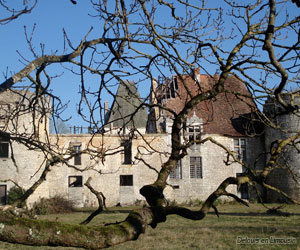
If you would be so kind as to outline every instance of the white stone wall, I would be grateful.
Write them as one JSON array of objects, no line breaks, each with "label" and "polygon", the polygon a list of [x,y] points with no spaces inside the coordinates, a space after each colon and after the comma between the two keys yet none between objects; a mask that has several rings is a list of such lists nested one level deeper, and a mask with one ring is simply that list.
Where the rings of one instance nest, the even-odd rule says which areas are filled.
[{"label": "white stone wall", "polygon": [[[0,157],[0,185],[7,185],[7,191],[16,184],[27,190],[40,176],[42,172],[44,164],[44,153],[37,149],[33,150],[28,150],[28,147],[32,148],[29,142],[27,147],[23,145],[26,144],[28,137],[31,142],[36,140],[44,143],[48,132],[48,118],[47,114],[42,116],[37,110],[33,111],[32,107],[28,106],[32,95],[31,91],[11,91],[9,90],[1,93],[0,102],[1,105],[8,105],[9,108],[3,112],[1,110],[0,131],[10,135],[12,138],[20,138],[17,140],[10,140],[9,145],[8,158]],[[48,197],[48,183],[44,182],[28,200],[30,204],[41,196]],[[49,103],[47,99],[44,99],[45,110],[49,110]],[[1,142],[7,141],[7,139],[0,137]]]},{"label": "white stone wall", "polygon": [[[122,205],[131,204],[137,200],[141,200],[144,198],[139,194],[139,190],[143,185],[152,183],[155,179],[155,172],[152,168],[159,170],[162,163],[167,158],[158,151],[164,149],[166,144],[166,138],[156,134],[157,135],[143,135],[146,142],[140,137],[136,138],[132,143],[132,154],[133,164],[124,165],[122,162],[122,155],[119,151],[122,149],[121,144],[122,139],[116,135],[103,136],[99,135],[92,137],[88,135],[60,135],[58,139],[54,135],[52,143],[60,145],[62,152],[67,150],[71,142],[81,144],[82,151],[91,146],[95,149],[100,148],[105,148],[107,155],[102,163],[102,158],[93,159],[87,154],[82,154],[82,165],[76,167],[83,169],[88,168],[90,169],[82,172],[64,165],[54,166],[52,171],[49,174],[47,180],[49,183],[50,197],[57,193],[74,200],[78,206],[97,206],[97,202],[96,198],[85,186],[81,187],[69,187],[68,182],[69,176],[82,176],[84,184],[90,176],[92,179],[91,185],[97,190],[103,192],[106,198],[106,202],[108,206],[112,206],[121,203]],[[133,186],[120,187],[120,175],[133,175]],[[151,169],[138,159],[141,158],[151,166]],[[146,144],[151,142],[152,149]],[[73,158],[68,163],[73,164]]]},{"label": "white stone wall", "polygon": [[[140,136],[133,140],[132,145],[132,152],[133,164],[127,165],[122,164],[122,157],[120,152],[113,154],[111,153],[121,150],[121,138],[116,135],[111,135],[105,136],[97,135],[93,137],[89,135],[61,135],[58,137],[52,134],[52,144],[59,146],[61,152],[65,152],[69,147],[71,143],[77,143],[81,145],[82,150],[89,148],[95,149],[104,147],[108,154],[102,163],[102,158],[92,158],[87,154],[82,154],[82,165],[76,167],[83,169],[88,168],[88,170],[82,172],[60,164],[53,166],[48,174],[47,179],[36,191],[28,201],[30,206],[35,201],[41,197],[51,197],[55,195],[61,195],[74,201],[77,206],[97,206],[97,201],[95,196],[85,186],[79,187],[69,187],[69,176],[82,176],[83,184],[86,182],[89,177],[93,178],[91,184],[97,190],[103,192],[106,198],[107,206],[112,206],[118,204],[125,205],[144,199],[139,193],[140,188],[144,185],[153,183],[157,175],[154,169],[159,170],[162,164],[168,158],[166,152],[170,149],[167,142],[167,134],[149,134],[144,136],[145,142]],[[180,187],[173,190],[169,185],[165,191],[166,198],[181,203],[196,199],[205,200],[218,186],[224,179],[242,172],[242,168],[239,164],[225,165],[226,155],[225,151],[218,146],[208,141],[202,145],[196,145],[182,161],[182,179],[169,179],[167,183]],[[0,159],[1,179],[12,178],[20,185],[27,189],[40,175],[42,170],[38,170],[43,159],[43,154],[27,150],[22,146],[15,143],[14,147],[16,151],[15,157],[19,167],[19,171],[14,167],[11,159]],[[202,157],[202,162],[203,178],[195,179],[190,178],[190,165],[189,156],[198,156]],[[233,150],[233,138],[217,135],[209,135],[216,141]],[[253,138],[247,143],[248,149],[249,159],[259,151],[259,147],[252,145],[258,145],[257,139]],[[120,175],[133,175],[133,186],[120,186]],[[230,186],[227,191],[237,194],[237,186]],[[72,159],[68,162],[73,165],[75,159]],[[138,158],[142,158],[148,165],[144,164],[145,163]],[[36,172],[36,176],[32,177]]]},{"label": "white stone wall", "polygon": [[[194,149],[188,151],[188,155],[182,160],[182,179],[169,179],[170,184],[179,186],[178,189],[167,188],[166,195],[169,199],[182,203],[197,199],[204,201],[221,183],[225,178],[237,175],[235,174],[241,172],[241,166],[237,164],[233,164],[228,166],[225,165],[224,160],[226,160],[226,155],[224,150],[211,142],[209,141],[204,144],[193,146]],[[202,178],[190,178],[190,156],[198,156],[202,157]],[[209,135],[215,140],[232,150],[233,150],[233,140],[232,138],[216,135]],[[228,191],[237,194],[236,187],[229,187]]]}]

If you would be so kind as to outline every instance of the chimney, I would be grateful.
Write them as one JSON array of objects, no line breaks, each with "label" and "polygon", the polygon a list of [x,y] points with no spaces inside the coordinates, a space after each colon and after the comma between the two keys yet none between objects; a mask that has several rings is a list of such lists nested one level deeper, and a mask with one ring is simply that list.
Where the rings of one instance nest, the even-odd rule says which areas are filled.
[{"label": "chimney", "polygon": [[198,85],[199,84],[200,84],[201,79],[200,74],[200,68],[194,68],[196,69],[192,69],[191,75]]},{"label": "chimney", "polygon": [[152,82],[151,87],[151,104],[157,104],[157,96],[156,98],[157,92],[157,85],[158,85],[156,80],[157,79],[153,78],[151,84]]}]

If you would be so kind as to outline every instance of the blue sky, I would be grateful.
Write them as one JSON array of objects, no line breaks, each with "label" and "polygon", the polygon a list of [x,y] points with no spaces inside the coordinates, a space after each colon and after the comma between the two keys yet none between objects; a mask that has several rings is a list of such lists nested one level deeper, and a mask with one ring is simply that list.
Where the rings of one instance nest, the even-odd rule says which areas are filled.
[{"label": "blue sky", "polygon": [[[63,28],[65,30],[74,47],[78,46],[83,37],[87,34],[91,27],[95,29],[88,35],[88,40],[99,37],[102,32],[102,26],[97,18],[89,16],[88,14],[96,14],[87,0],[81,0],[77,1],[77,5],[73,5],[69,0],[54,0],[48,1],[44,0],[40,0],[32,12],[17,19],[5,25],[0,26],[2,36],[0,49],[0,53],[2,60],[0,60],[0,76],[1,82],[5,79],[4,75],[8,72],[8,76],[20,70],[24,67],[24,61],[17,52],[18,50],[25,59],[30,61],[35,59],[29,49],[24,32],[25,25],[29,37],[34,27],[33,43],[38,54],[42,56],[42,52],[40,44],[44,44],[44,54],[53,54],[56,50],[58,54],[63,54],[64,42]],[[72,117],[68,122],[69,125],[85,125],[75,111],[79,101],[79,91],[80,77],[74,75],[60,67],[53,65],[48,68],[47,72],[53,75],[59,75],[59,80],[52,81],[51,88],[55,94],[59,96],[65,104],[69,101],[68,108],[62,117],[65,119]],[[148,94],[150,88],[141,88],[142,96]],[[109,95],[105,95],[102,101],[109,100],[111,105],[113,99]],[[95,77],[89,76],[88,80],[92,82],[99,79]]]},{"label": "blue sky", "polygon": [[[96,26],[97,20],[87,15],[93,9],[89,9],[90,5],[85,3],[85,1],[78,1],[77,5],[73,5],[69,0],[50,0],[52,1],[41,0],[37,5],[35,9],[29,15],[24,15],[10,23],[0,26],[1,31],[1,40],[0,53],[1,57],[0,64],[1,80],[4,80],[3,72],[16,72],[23,68],[24,64],[19,60],[23,61],[17,52],[18,51],[28,60],[34,59],[27,45],[24,32],[24,26],[25,24],[29,36],[35,24],[36,24],[33,41],[37,52],[41,55],[40,43],[45,44],[45,54],[51,54],[58,49],[58,54],[62,54],[64,48],[63,29],[65,29],[75,48],[84,36],[89,30],[91,26]],[[53,70],[57,74],[64,74],[59,81],[54,81],[52,87],[55,91],[61,97],[63,101],[73,100],[78,91],[78,78],[74,78],[71,74],[61,68],[57,69],[54,65]],[[71,123],[80,123],[80,120],[76,118],[76,113],[74,116],[75,103],[71,101],[69,110],[64,117],[66,118],[72,115]]]},{"label": "blue sky", "polygon": [[[17,50],[21,53],[23,57],[30,61],[34,59],[28,48],[25,37],[24,30],[24,24],[29,35],[32,29],[36,23],[35,32],[33,38],[33,43],[37,52],[41,55],[40,43],[45,44],[45,54],[51,54],[57,50],[57,54],[62,54],[64,47],[64,39],[62,30],[65,29],[75,48],[93,25],[94,29],[89,36],[89,40],[95,38],[101,34],[101,26],[96,18],[88,16],[88,13],[94,13],[90,5],[88,0],[78,0],[77,5],[73,5],[69,0],[40,0],[38,4],[31,14],[24,15],[8,24],[0,26],[1,31],[0,50],[1,59],[0,62],[0,80],[4,80],[4,75],[8,68],[8,75],[11,76],[10,72],[17,72],[25,66],[22,63],[23,59],[18,55]],[[78,100],[78,95],[80,79],[62,68],[62,67],[51,66],[48,71],[53,74],[62,75],[59,80],[53,81],[52,89],[60,96],[63,102],[70,101],[69,108],[63,118],[73,117],[68,123],[74,125],[82,124],[75,111]],[[300,12],[300,9],[291,5],[290,14],[294,15]],[[144,96],[149,90],[149,86],[139,89]],[[163,14],[158,21],[169,22]],[[99,79],[90,77],[88,80],[92,82]],[[106,96],[108,100],[111,102],[113,100],[108,96]],[[234,43],[226,45],[231,47]],[[1,18],[4,14],[0,12]]]}]

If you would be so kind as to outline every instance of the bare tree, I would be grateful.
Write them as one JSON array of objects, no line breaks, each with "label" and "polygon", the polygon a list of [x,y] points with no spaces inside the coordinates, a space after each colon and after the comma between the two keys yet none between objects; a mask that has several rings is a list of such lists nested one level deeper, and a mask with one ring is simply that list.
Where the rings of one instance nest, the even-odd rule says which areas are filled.
[{"label": "bare tree", "polygon": [[[157,224],[166,221],[168,215],[173,214],[192,220],[202,220],[212,207],[218,215],[218,211],[214,204],[215,200],[222,196],[231,197],[245,205],[249,205],[233,193],[226,190],[229,185],[241,186],[245,182],[255,189],[259,186],[278,192],[290,202],[299,203],[296,199],[268,182],[268,178],[276,168],[286,168],[283,152],[291,146],[298,151],[299,133],[287,133],[288,136],[274,140],[265,154],[268,159],[263,168],[258,170],[253,166],[245,165],[231,149],[211,137],[194,138],[193,142],[182,140],[187,116],[201,104],[207,104],[222,96],[232,95],[248,105],[255,115],[249,121],[257,120],[271,128],[283,130],[273,117],[297,112],[298,107],[290,98],[286,98],[286,92],[298,88],[299,70],[299,15],[289,11],[293,4],[289,1],[237,1],[223,0],[222,7],[217,3],[211,3],[207,6],[205,1],[147,1],[141,0],[131,1],[117,0],[112,2],[91,0],[90,3],[96,11],[92,14],[101,21],[101,33],[97,38],[89,39],[94,34],[92,29],[86,33],[79,45],[74,47],[65,31],[65,41],[67,46],[61,54],[41,55],[36,52],[29,35],[27,40],[33,56],[28,62],[25,67],[3,81],[0,85],[0,92],[13,91],[18,82],[23,81],[27,84],[27,92],[14,91],[22,97],[27,108],[21,109],[22,102],[11,115],[17,117],[26,112],[32,116],[33,131],[22,131],[17,123],[12,129],[8,126],[0,132],[1,137],[11,141],[20,143],[33,150],[39,150],[44,154],[45,160],[41,166],[41,174],[21,199],[26,200],[45,179],[49,171],[57,164],[62,163],[79,171],[86,171],[68,162],[76,155],[87,154],[104,160],[108,155],[116,154],[121,151],[120,147],[106,148],[104,144],[78,151],[62,151],[56,140],[50,141],[44,120],[51,115],[59,117],[64,107],[56,93],[50,92],[50,86],[58,78],[47,73],[48,66],[59,65],[80,78],[80,96],[77,112],[97,133],[110,133],[114,128],[114,122],[122,121],[128,130],[119,133],[121,138],[128,138],[143,134],[137,129],[134,114],[145,108],[161,110],[169,115],[172,123],[170,152],[160,152],[151,146],[151,142],[144,140],[148,147],[154,152],[167,155],[167,159],[156,171],[156,180],[150,185],[143,186],[140,191],[149,205],[131,212],[125,221],[96,228],[89,228],[82,225],[67,226],[55,223],[45,225],[41,222],[22,218],[15,220],[15,214],[8,211],[0,211],[0,240],[33,245],[62,245],[98,249],[137,239],[146,229],[148,225],[155,228]],[[176,168],[176,163],[186,156],[189,147],[194,143],[201,144],[210,142],[218,146],[228,155],[226,164],[239,163],[249,170],[242,176],[225,178],[215,191],[211,193],[200,209],[196,211],[181,207],[169,205],[164,195],[170,173]],[[143,102],[135,103],[135,110],[124,117],[115,117],[107,122],[101,114],[104,109],[102,99],[104,92],[112,95],[119,106],[124,101],[114,94],[112,86],[116,82],[122,84],[134,79],[138,85],[150,88],[149,83],[155,81],[155,77],[158,73],[164,76],[174,75],[183,86],[184,92],[184,106],[177,111],[161,102],[154,102],[153,98],[159,100],[159,93],[154,93],[150,103],[150,94]],[[210,87],[203,87],[196,77],[194,82],[198,91],[193,90],[183,75],[192,73],[197,67],[208,75],[212,83]],[[268,97],[277,106],[275,115],[271,117],[260,111],[260,107]],[[231,76],[246,85],[250,96],[225,84]],[[98,197],[100,213],[103,207],[100,192],[93,189],[89,180],[87,184]],[[98,82],[92,85],[86,81],[89,75],[98,75]],[[23,237],[23,231],[30,232],[30,237]],[[296,180],[294,169],[288,168]],[[296,96],[296,92],[291,92],[289,96]],[[86,234],[81,233],[84,226]],[[132,96],[137,94],[130,90]]]},{"label": "bare tree", "polygon": [[0,0],[0,5],[1,9],[7,13],[7,17],[2,17],[0,20],[0,24],[6,24],[18,18],[22,15],[25,14],[29,14],[35,7],[37,3],[37,1],[23,1],[23,3],[18,5],[9,3],[6,2],[8,1],[3,0],[1,2]]}]

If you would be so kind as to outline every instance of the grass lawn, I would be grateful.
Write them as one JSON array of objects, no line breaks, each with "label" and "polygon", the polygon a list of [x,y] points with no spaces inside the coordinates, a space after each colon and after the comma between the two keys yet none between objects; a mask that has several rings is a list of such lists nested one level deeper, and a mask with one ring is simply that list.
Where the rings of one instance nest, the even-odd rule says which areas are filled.
[{"label": "grass lawn", "polygon": [[[220,215],[219,219],[215,214],[211,213],[204,219],[200,221],[192,221],[176,216],[169,216],[166,222],[158,225],[156,229],[147,228],[146,232],[136,241],[129,242],[110,248],[115,250],[150,249],[179,249],[258,249],[300,249],[300,206],[288,205],[280,211],[292,213],[288,216],[280,216],[266,214],[266,209],[258,204],[251,204],[249,208],[235,204],[218,205]],[[128,208],[123,208],[119,212],[120,208],[116,208],[111,212],[99,215],[89,224],[94,225],[99,225],[124,219],[127,215]],[[85,219],[88,215],[86,211],[76,212],[77,213],[42,216],[39,219],[56,220],[61,222],[74,223],[78,223]],[[32,249],[37,250],[56,250],[79,249],[77,248],[51,247],[37,247],[25,246],[0,242],[0,249],[6,249],[11,250],[15,249],[26,250]],[[249,244],[237,244],[238,241],[249,242],[258,241],[261,243]],[[272,243],[262,244],[264,241],[273,241]],[[289,240],[293,244],[282,244]],[[274,243],[274,240],[281,241],[281,243]]]}]

